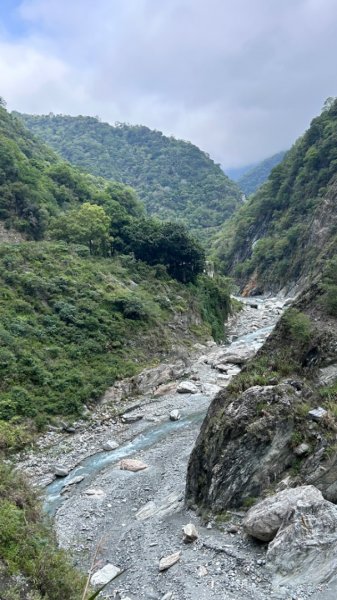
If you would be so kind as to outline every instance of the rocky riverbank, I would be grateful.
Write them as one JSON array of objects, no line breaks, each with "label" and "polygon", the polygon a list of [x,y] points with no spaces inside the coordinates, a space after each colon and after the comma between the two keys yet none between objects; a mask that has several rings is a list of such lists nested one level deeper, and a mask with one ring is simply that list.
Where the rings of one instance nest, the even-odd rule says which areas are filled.
[{"label": "rocky riverbank", "polygon": [[[70,549],[79,568],[88,570],[98,545],[98,556],[94,569],[98,574],[108,563],[126,571],[109,585],[103,595],[108,598],[156,600],[231,600],[261,600],[271,597],[306,599],[314,590],[312,586],[280,591],[273,586],[272,573],[266,566],[266,545],[255,542],[242,529],[243,511],[231,510],[215,519],[206,512],[198,516],[183,505],[187,463],[198,433],[201,422],[211,400],[220,389],[226,387],[248,357],[252,356],[265,340],[282,311],[283,303],[274,299],[247,306],[229,322],[229,344],[222,347],[196,347],[193,356],[175,365],[165,365],[143,375],[138,383],[130,380],[108,391],[98,410],[85,421],[79,423],[69,432],[51,431],[41,439],[40,450],[24,458],[20,465],[36,483],[45,484],[53,481],[46,490],[46,507],[56,512],[55,524],[60,545]],[[191,543],[185,543],[182,528],[189,523],[195,524],[199,537]],[[173,567],[159,571],[160,560],[175,554]],[[134,398],[123,399],[124,390],[137,389],[137,385],[142,386],[142,393]],[[56,466],[64,468],[66,477],[54,479]],[[135,464],[126,464],[126,459],[141,461],[135,471]],[[121,397],[116,411],[116,397]]]}]

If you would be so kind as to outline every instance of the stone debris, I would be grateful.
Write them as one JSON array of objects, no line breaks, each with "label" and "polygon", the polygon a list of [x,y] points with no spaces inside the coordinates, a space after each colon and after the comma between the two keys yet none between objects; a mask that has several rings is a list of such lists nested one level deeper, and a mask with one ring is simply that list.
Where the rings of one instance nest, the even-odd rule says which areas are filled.
[{"label": "stone debris", "polygon": [[180,420],[181,416],[181,415],[178,409],[175,409],[171,411],[169,417],[171,421],[176,421]]},{"label": "stone debris", "polygon": [[84,491],[84,494],[88,496],[100,498],[104,496],[105,496],[105,494],[103,490],[98,488],[88,488],[88,489]]},{"label": "stone debris", "polygon": [[134,459],[124,459],[120,461],[119,465],[121,470],[125,470],[135,472],[143,470],[147,468],[148,466],[147,464],[140,460]]},{"label": "stone debris", "polygon": [[198,539],[199,535],[197,530],[194,524],[190,523],[183,527],[183,542],[186,543],[191,543]]},{"label": "stone debris", "polygon": [[179,551],[175,553],[165,557],[160,560],[159,565],[159,572],[164,571],[170,568],[180,560],[181,555],[181,551]]},{"label": "stone debris", "polygon": [[131,424],[140,420],[143,419],[143,415],[139,414],[135,415],[122,415],[121,419],[123,423],[127,424]]},{"label": "stone debris", "polygon": [[203,577],[207,575],[208,573],[208,571],[206,567],[202,565],[200,566],[199,566],[197,570],[197,574],[199,577]]},{"label": "stone debris", "polygon": [[193,382],[189,381],[182,381],[177,387],[177,392],[183,394],[195,394],[199,391],[197,387]]},{"label": "stone debris", "polygon": [[115,578],[121,573],[121,569],[117,567],[110,563],[109,563],[102,568],[94,573],[91,578],[90,581],[93,586],[101,586],[105,585],[111,581]]}]

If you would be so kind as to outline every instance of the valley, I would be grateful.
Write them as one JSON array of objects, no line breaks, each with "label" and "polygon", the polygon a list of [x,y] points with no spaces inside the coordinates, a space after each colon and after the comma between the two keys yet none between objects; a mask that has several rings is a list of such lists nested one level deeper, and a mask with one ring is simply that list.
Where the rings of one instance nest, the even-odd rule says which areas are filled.
[{"label": "valley", "polygon": [[[228,519],[222,523],[211,515],[200,518],[184,507],[184,494],[187,463],[201,423],[212,399],[220,388],[228,385],[240,368],[227,362],[227,357],[245,361],[260,348],[283,310],[284,300],[271,298],[258,303],[258,309],[248,305],[228,323],[228,336],[236,340],[223,346],[201,347],[187,359],[178,380],[173,379],[161,384],[163,369],[157,368],[157,380],[152,378],[142,394],[120,402],[120,409],[125,410],[124,417],[110,417],[112,391],[110,391],[88,423],[79,423],[74,434],[50,433],[39,441],[43,453],[30,455],[20,466],[36,483],[45,484],[53,477],[53,466],[61,461],[69,473],[65,478],[57,478],[45,488],[47,510],[53,512],[59,541],[62,546],[70,550],[78,566],[88,568],[97,544],[99,548],[96,570],[108,562],[127,570],[116,582],[112,582],[104,596],[110,598],[119,590],[121,597],[145,600],[166,598],[192,600],[197,592],[199,599],[243,599],[248,597],[260,600],[270,593],[276,598],[271,586],[271,576],[265,565],[265,548],[254,545],[242,535],[239,513],[228,513]],[[181,560],[166,573],[158,573],[159,558],[181,550]],[[197,526],[199,538],[193,545],[183,544],[181,528],[191,521]],[[146,469],[135,473],[119,469],[120,461],[126,458],[139,459],[147,465]],[[195,387],[195,394],[179,393],[179,382],[189,379]],[[102,452],[102,445],[110,439],[120,444],[115,450]],[[172,422],[169,417],[172,411],[179,411],[180,419]],[[172,373],[171,365],[166,365],[166,373]],[[70,483],[81,476],[79,483]]]}]

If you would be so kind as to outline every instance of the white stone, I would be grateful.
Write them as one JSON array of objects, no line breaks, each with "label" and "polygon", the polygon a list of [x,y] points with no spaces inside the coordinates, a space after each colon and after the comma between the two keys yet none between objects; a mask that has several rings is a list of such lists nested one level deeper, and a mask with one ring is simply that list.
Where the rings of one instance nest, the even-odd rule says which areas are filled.
[{"label": "white stone", "polygon": [[159,571],[163,571],[168,569],[178,562],[179,561],[181,556],[181,552],[179,551],[175,553],[161,559],[159,563]]},{"label": "white stone", "polygon": [[104,451],[111,451],[116,449],[120,446],[119,445],[115,440],[107,440],[107,441],[103,443],[102,447]]},{"label": "white stone", "polygon": [[196,385],[190,381],[183,381],[178,385],[177,390],[178,393],[183,393],[194,394],[198,392],[198,389]]},{"label": "white stone", "polygon": [[321,420],[321,419],[327,415],[327,411],[323,408],[322,407],[318,407],[314,409],[310,411],[309,410],[308,417],[311,419],[317,421]]},{"label": "white stone", "polygon": [[56,465],[54,468],[54,474],[58,477],[66,477],[69,473],[69,469],[66,467],[62,465]]},{"label": "white stone", "polygon": [[183,539],[184,543],[191,543],[198,539],[199,535],[197,530],[194,524],[190,523],[183,527]]},{"label": "white stone", "polygon": [[109,563],[101,569],[95,572],[92,576],[90,581],[93,586],[101,586],[105,585],[111,581],[115,578],[121,573],[121,569],[117,567],[110,563]]},{"label": "white stone", "polygon": [[178,421],[181,417],[181,415],[178,409],[175,409],[171,411],[169,416],[171,421]]}]

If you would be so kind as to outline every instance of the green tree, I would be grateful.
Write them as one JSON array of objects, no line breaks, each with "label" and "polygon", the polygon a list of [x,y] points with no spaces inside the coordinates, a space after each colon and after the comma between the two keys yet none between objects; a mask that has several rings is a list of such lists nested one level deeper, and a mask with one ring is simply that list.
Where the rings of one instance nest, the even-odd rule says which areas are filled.
[{"label": "green tree", "polygon": [[53,238],[69,242],[86,244],[89,248],[90,254],[106,254],[108,245],[110,239],[109,235],[110,219],[102,207],[94,204],[84,203],[79,210],[71,210],[55,219],[51,227],[51,234]]}]

